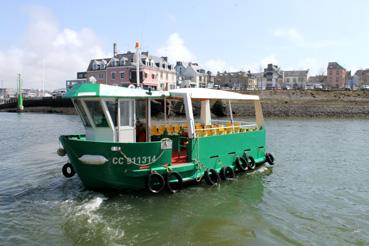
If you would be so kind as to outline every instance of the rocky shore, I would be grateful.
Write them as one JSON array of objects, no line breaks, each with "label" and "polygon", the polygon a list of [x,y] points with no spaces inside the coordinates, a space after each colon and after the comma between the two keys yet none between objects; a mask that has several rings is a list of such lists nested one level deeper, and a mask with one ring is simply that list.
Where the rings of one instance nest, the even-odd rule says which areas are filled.
[{"label": "rocky shore", "polygon": [[[262,101],[264,117],[323,117],[346,118],[356,117],[363,118],[369,118],[369,92],[363,91],[296,91],[291,90],[287,91],[264,91],[259,94]],[[248,115],[248,112],[253,110],[240,105],[233,106],[233,111],[240,116]]]},{"label": "rocky shore", "polygon": [[[289,117],[321,117],[344,118],[369,118],[369,92],[365,91],[301,91],[290,90],[286,91],[272,91],[250,92],[247,94],[258,94],[262,101],[264,117],[278,117],[282,118]],[[41,103],[38,105],[34,103],[28,105],[28,107],[26,102],[24,112],[54,113],[69,114],[75,114],[74,109],[71,103],[63,101]],[[252,104],[247,105],[243,104],[232,104],[233,111],[236,117],[251,116],[255,113]],[[218,103],[212,108],[213,114],[220,116],[228,114],[225,105]],[[16,108],[12,107],[0,107],[0,112],[16,112]],[[178,114],[181,107],[179,105],[171,107],[172,114]],[[156,111],[160,110],[160,106],[156,105]]]}]

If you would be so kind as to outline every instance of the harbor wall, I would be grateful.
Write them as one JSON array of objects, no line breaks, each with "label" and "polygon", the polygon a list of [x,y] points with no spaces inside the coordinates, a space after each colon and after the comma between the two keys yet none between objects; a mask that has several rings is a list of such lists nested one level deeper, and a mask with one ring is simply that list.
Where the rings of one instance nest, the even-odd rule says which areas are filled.
[{"label": "harbor wall", "polygon": [[[261,98],[264,116],[269,117],[327,117],[342,118],[361,117],[369,118],[369,92],[365,91],[336,91],[332,92],[320,91],[298,91],[291,90],[287,91],[274,91],[250,92],[247,94],[258,94]],[[35,100],[24,100],[24,112],[58,113],[65,114],[75,114],[73,106],[69,99],[57,98],[44,98]],[[233,104],[232,109],[236,117],[252,116],[253,112],[253,105]],[[220,116],[227,115],[226,105],[222,105],[218,103],[216,107],[213,107],[213,114]],[[7,112],[16,112],[16,102],[0,106],[0,111]],[[181,114],[180,110],[184,108],[179,105],[172,105],[167,109],[173,115]],[[161,113],[162,106],[158,105],[153,105],[153,112],[157,114]]]}]

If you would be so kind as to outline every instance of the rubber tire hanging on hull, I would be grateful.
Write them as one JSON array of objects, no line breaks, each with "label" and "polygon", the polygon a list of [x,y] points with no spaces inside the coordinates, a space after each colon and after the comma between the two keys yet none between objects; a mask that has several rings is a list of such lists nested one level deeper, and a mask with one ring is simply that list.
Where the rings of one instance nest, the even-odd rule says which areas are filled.
[{"label": "rubber tire hanging on hull", "polygon": [[219,173],[220,178],[223,180],[228,180],[234,178],[235,176],[234,170],[230,167],[228,166],[224,166],[226,167],[222,167]]},{"label": "rubber tire hanging on hull", "polygon": [[243,172],[247,171],[249,166],[248,167],[248,163],[246,159],[242,157],[237,157],[236,162],[236,166],[239,171]]},{"label": "rubber tire hanging on hull", "polygon": [[[173,172],[168,172],[166,175],[166,186],[167,188],[170,193],[176,193],[180,191],[183,187],[183,180],[180,174],[177,172],[171,171]],[[173,184],[173,182],[170,182],[172,176],[173,177],[178,181]]]},{"label": "rubber tire hanging on hull", "polygon": [[[165,180],[163,176],[156,172],[153,172],[149,174],[146,180],[146,188],[151,192],[155,194],[160,193],[165,187]],[[156,181],[154,180],[157,179]]]},{"label": "rubber tire hanging on hull", "polygon": [[274,156],[270,153],[266,153],[265,158],[266,162],[270,164],[270,165],[274,165]]},{"label": "rubber tire hanging on hull", "polygon": [[256,169],[256,164],[255,159],[251,156],[246,156],[246,158],[249,169],[254,170]]},{"label": "rubber tire hanging on hull", "polygon": [[66,178],[70,178],[74,176],[75,174],[75,172],[72,165],[70,163],[66,163],[62,168],[62,172],[63,174]]},{"label": "rubber tire hanging on hull", "polygon": [[219,175],[215,169],[210,168],[206,170],[204,174],[205,180],[208,185],[213,185],[219,183],[220,179]]}]

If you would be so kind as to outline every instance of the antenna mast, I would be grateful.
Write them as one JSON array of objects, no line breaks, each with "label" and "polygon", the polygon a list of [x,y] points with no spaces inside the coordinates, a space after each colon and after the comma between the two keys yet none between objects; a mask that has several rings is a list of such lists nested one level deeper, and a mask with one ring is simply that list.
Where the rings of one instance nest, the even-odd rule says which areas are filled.
[{"label": "antenna mast", "polygon": [[140,53],[139,48],[140,50],[140,45],[138,41],[136,41],[136,46],[135,44],[136,52],[136,71],[137,87],[140,87],[140,75],[139,71],[140,59]]}]

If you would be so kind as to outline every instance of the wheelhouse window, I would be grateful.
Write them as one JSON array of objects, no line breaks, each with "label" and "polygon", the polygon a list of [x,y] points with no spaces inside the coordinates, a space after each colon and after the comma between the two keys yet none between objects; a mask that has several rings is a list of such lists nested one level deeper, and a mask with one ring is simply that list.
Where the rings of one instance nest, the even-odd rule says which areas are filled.
[{"label": "wheelhouse window", "polygon": [[85,101],[86,105],[90,113],[92,119],[96,127],[109,127],[107,120],[104,114],[101,106],[100,101]]},{"label": "wheelhouse window", "polygon": [[78,111],[83,123],[85,127],[91,127],[91,125],[89,121],[86,113],[81,102],[81,100],[75,100],[74,103],[75,106],[77,111]]},{"label": "wheelhouse window", "polygon": [[108,109],[110,116],[115,127],[116,126],[118,125],[117,119],[118,107],[118,106],[116,102],[114,101],[106,101],[106,105]]},{"label": "wheelhouse window", "polygon": [[134,101],[132,100],[123,100],[121,101],[120,102],[120,125],[123,126],[133,126],[134,124],[134,113],[133,115],[134,107]]}]

